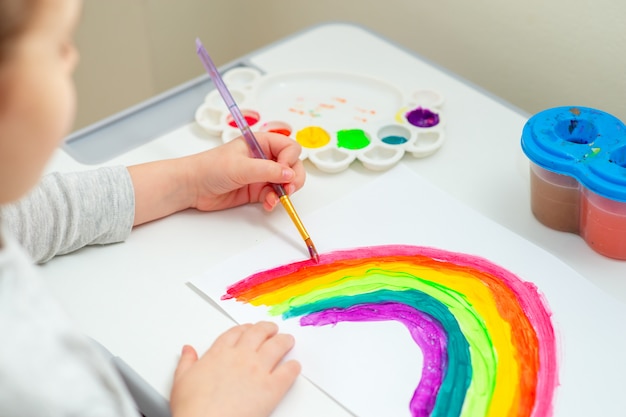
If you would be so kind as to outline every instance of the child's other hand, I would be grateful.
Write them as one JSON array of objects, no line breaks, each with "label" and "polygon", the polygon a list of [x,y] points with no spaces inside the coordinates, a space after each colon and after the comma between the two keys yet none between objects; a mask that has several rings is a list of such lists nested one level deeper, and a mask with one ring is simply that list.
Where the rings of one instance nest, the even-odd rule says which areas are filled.
[{"label": "child's other hand", "polygon": [[189,157],[189,185],[191,192],[195,192],[195,208],[202,211],[220,210],[249,203],[261,202],[266,210],[272,210],[279,201],[270,183],[283,184],[287,193],[291,194],[303,186],[305,179],[305,171],[302,162],[299,158],[301,151],[300,145],[292,139],[283,135],[274,133],[255,132],[255,136],[263,149],[268,159],[254,159],[243,138],[239,137],[232,141],[211,150]]},{"label": "child's other hand", "polygon": [[271,413],[293,384],[300,371],[300,364],[293,360],[281,362],[294,345],[293,336],[278,333],[278,328],[274,323],[261,322],[253,325],[249,324],[234,327],[218,337],[209,350],[199,360],[195,350],[189,346],[184,347],[175,373],[170,402],[173,417],[266,417]]}]

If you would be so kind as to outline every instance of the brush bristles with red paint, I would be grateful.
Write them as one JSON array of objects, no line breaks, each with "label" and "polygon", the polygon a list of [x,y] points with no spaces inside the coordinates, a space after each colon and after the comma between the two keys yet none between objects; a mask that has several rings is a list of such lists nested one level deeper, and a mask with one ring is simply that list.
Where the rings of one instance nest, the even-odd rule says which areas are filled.
[{"label": "brush bristles with red paint", "polygon": [[319,263],[319,256],[317,251],[310,237],[304,241],[307,245],[311,259],[315,261],[315,263]]}]

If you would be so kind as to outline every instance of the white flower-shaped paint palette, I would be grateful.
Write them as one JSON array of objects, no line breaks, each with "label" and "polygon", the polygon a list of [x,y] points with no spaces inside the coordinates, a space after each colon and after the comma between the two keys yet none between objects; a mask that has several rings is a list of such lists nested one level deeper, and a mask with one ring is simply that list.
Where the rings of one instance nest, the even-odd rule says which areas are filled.
[{"label": "white flower-shaped paint palette", "polygon": [[[429,156],[438,150],[444,142],[444,119],[441,109],[444,97],[435,90],[417,90],[407,94],[392,84],[372,77],[357,74],[326,71],[304,71],[277,73],[264,75],[254,68],[238,67],[223,74],[223,80],[253,131],[269,131],[287,135],[302,145],[302,159],[308,158],[319,170],[332,173],[347,169],[353,161],[358,160],[368,169],[381,171],[392,167],[407,153],[417,158]],[[196,122],[210,133],[220,135],[225,143],[241,134],[217,90],[213,90],[207,95],[203,104],[198,107],[195,116]]]}]

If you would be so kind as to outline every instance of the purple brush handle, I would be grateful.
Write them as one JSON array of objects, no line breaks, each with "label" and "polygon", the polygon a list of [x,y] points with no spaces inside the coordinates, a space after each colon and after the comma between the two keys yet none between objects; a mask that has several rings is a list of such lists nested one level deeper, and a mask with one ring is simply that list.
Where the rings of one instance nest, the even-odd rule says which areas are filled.
[{"label": "purple brush handle", "polygon": [[[226,105],[229,111],[233,117],[245,140],[254,157],[260,159],[268,159],[250,128],[245,118],[240,110],[209,55],[199,39],[197,37],[196,41],[197,53],[206,70],[209,74]],[[281,184],[271,184],[279,197],[285,196],[286,192]]]}]

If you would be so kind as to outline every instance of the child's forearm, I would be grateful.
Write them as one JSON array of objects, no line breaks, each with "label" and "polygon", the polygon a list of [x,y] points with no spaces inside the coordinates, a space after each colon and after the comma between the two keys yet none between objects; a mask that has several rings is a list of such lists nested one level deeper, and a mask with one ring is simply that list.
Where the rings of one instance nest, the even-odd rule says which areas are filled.
[{"label": "child's forearm", "polygon": [[172,214],[190,207],[194,198],[191,194],[187,174],[188,170],[183,159],[170,159],[132,166],[128,168],[133,184],[135,192],[135,211],[134,226],[149,222]]}]

